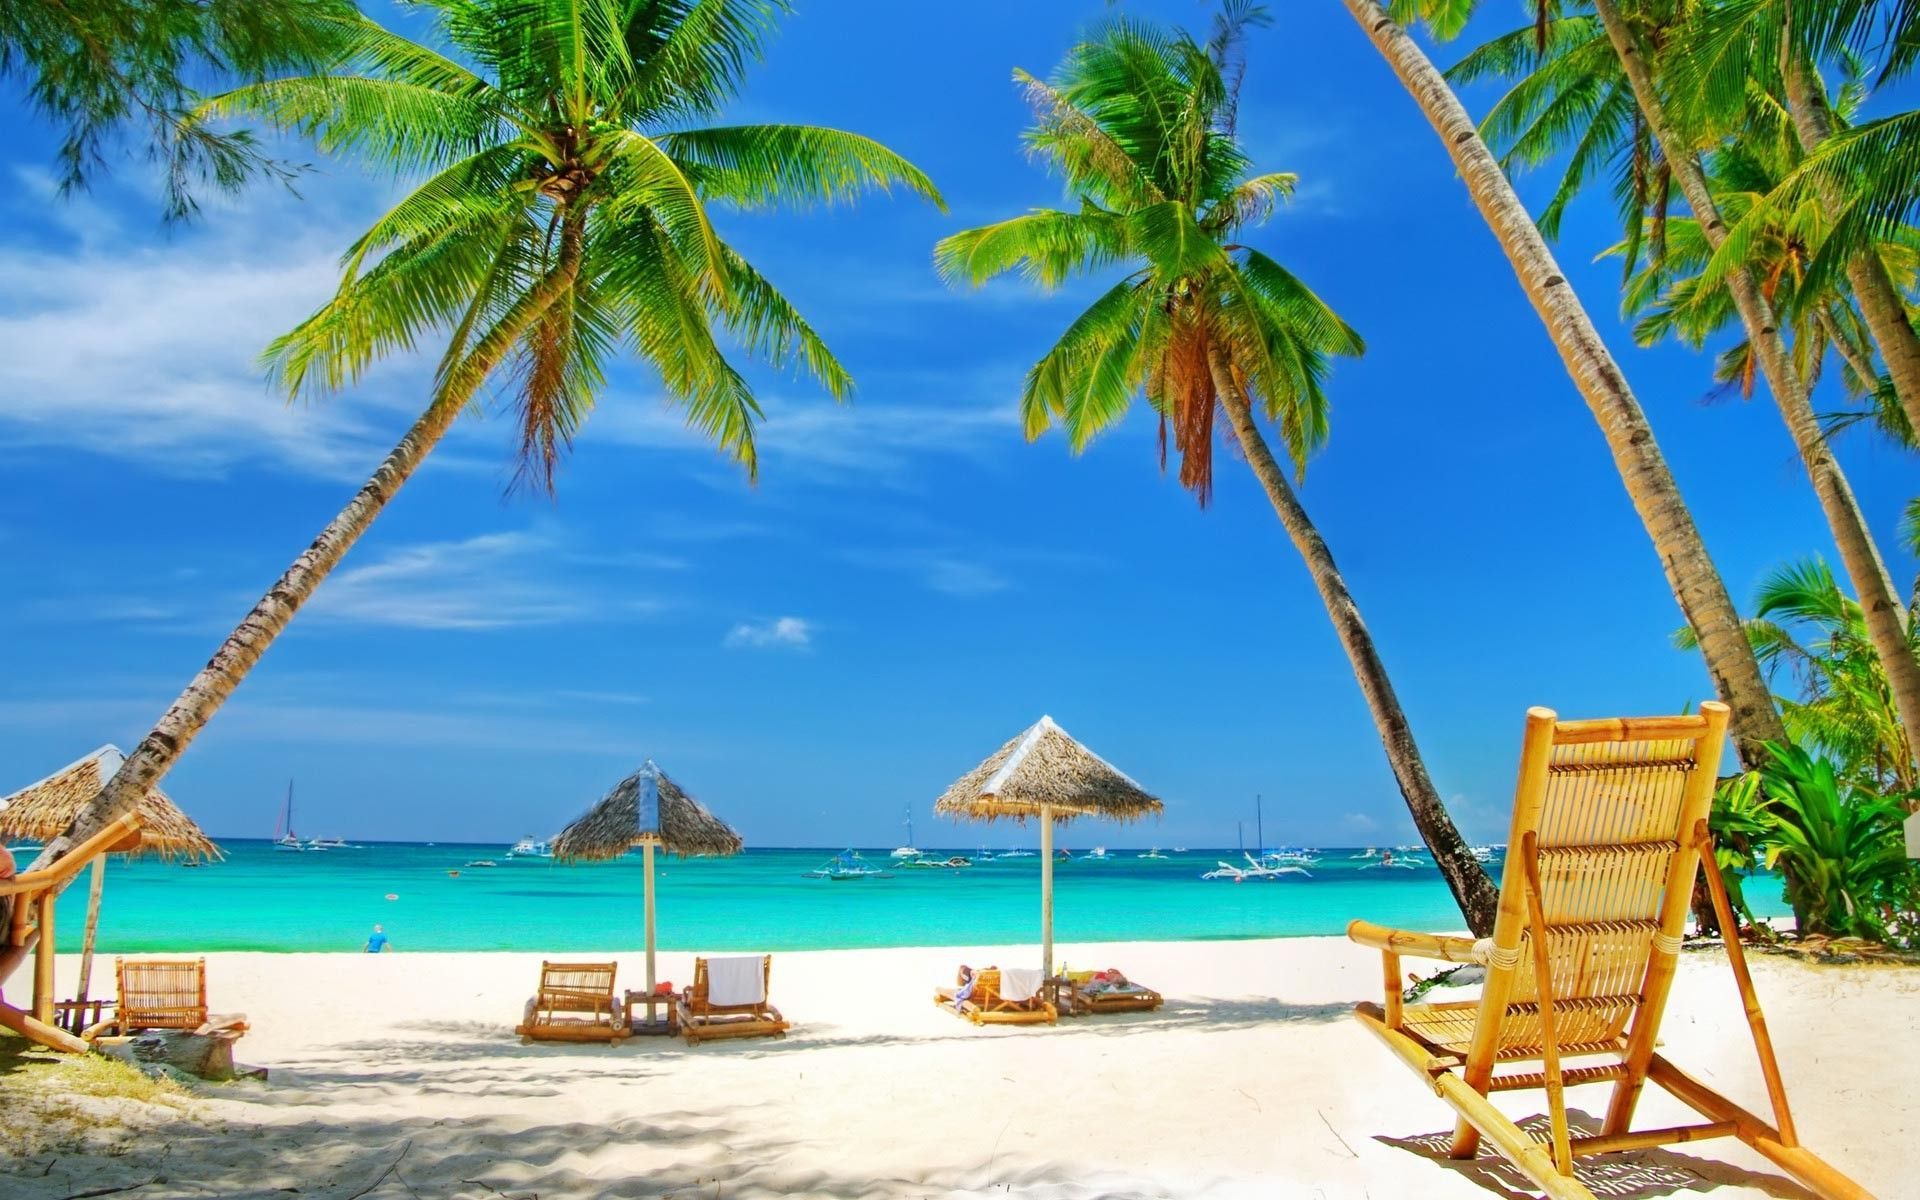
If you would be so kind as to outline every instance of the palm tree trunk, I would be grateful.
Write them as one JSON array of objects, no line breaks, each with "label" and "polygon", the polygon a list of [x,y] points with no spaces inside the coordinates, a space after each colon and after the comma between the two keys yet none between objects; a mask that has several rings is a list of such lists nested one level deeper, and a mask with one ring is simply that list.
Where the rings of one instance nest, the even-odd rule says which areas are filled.
[{"label": "palm tree trunk", "polygon": [[557,270],[524,297],[449,374],[432,402],[360,490],[257,603],[124,762],[96,798],[83,807],[63,835],[50,840],[29,869],[43,866],[133,808],[144,794],[161,779],[313,593],[442,438],[488,374],[502,361],[521,333],[572,284],[568,274]]},{"label": "palm tree trunk", "polygon": [[[1862,253],[1847,263],[1845,272],[1855,294],[1863,318],[1887,366],[1900,404],[1914,430],[1920,431],[1920,338],[1908,317],[1906,307],[1877,253]],[[1810,154],[1832,135],[1831,117],[1825,96],[1806,56],[1793,46],[1792,30],[1783,31],[1781,54],[1788,104],[1800,145]],[[1820,179],[1821,200],[1831,212],[1840,209],[1842,199],[1828,180]]]},{"label": "palm tree trunk", "polygon": [[[1913,654],[1907,632],[1907,615],[1845,475],[1819,425],[1805,382],[1796,370],[1773,311],[1750,270],[1741,265],[1728,273],[1727,282],[1761,368],[1805,465],[1862,608],[1869,636],[1882,662],[1909,745],[1920,746],[1920,660]],[[1634,31],[1622,18],[1615,0],[1595,0],[1595,5],[1637,98],[1637,102],[1710,246],[1718,250],[1728,233],[1697,157],[1673,127]]]},{"label": "palm tree trunk", "polygon": [[1753,768],[1766,761],[1763,742],[1786,739],[1786,733],[1730,596],[1709,555],[1639,403],[1500,166],[1445,79],[1408,34],[1373,0],[1342,0],[1438,133],[1480,212],[1501,245],[1607,441],[1625,487],[1655,547],[1678,604],[1696,636],[1718,694],[1731,708],[1731,732],[1743,762]]},{"label": "palm tree trunk", "polygon": [[1406,805],[1475,937],[1489,936],[1497,913],[1499,894],[1454,824],[1428,774],[1407,720],[1370,634],[1326,544],[1299,501],[1256,424],[1246,394],[1236,387],[1217,350],[1209,362],[1216,388],[1242,450],[1313,579],[1359,683]]},{"label": "palm tree trunk", "polygon": [[1829,308],[1824,304],[1816,307],[1814,314],[1817,322],[1831,344],[1842,359],[1849,366],[1865,388],[1872,389],[1878,377],[1878,371],[1869,354],[1861,347],[1855,344],[1840,325]]}]

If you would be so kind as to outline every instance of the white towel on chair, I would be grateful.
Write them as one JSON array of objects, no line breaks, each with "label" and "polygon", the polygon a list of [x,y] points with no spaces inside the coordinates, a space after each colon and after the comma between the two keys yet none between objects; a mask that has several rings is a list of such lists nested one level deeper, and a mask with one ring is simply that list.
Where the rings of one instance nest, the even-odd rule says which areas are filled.
[{"label": "white towel on chair", "polygon": [[708,981],[708,1003],[717,1006],[735,1006],[761,1003],[766,999],[764,959],[760,956],[735,956],[709,959],[707,963]]},{"label": "white towel on chair", "polygon": [[1029,1001],[1039,992],[1042,981],[1042,972],[1037,969],[1013,968],[1002,968],[1000,994],[1003,999],[1017,1003]]}]

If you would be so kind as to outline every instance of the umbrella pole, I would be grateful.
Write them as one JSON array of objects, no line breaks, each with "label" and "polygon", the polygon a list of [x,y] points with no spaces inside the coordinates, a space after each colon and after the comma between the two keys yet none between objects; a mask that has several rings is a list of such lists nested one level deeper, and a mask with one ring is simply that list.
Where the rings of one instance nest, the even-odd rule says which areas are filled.
[{"label": "umbrella pole", "polygon": [[105,854],[93,860],[89,892],[88,911],[85,928],[76,999],[80,1003],[75,1015],[76,1023],[84,1024],[86,1002],[89,998],[91,974],[104,882]]},{"label": "umbrella pole", "polygon": [[1049,805],[1042,805],[1040,811],[1042,865],[1041,863],[1041,914],[1043,949],[1043,978],[1051,978],[1053,959],[1053,822]]},{"label": "umbrella pole", "polygon": [[653,1021],[656,983],[655,942],[655,844],[651,839],[643,843],[644,883],[643,887],[644,907],[647,1011],[649,1023]]}]

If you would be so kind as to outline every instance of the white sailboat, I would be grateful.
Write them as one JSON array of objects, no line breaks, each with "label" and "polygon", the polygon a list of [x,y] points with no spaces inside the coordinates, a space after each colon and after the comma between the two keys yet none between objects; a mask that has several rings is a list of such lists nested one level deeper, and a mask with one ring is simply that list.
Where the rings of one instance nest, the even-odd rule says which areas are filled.
[{"label": "white sailboat", "polygon": [[305,852],[308,848],[294,831],[292,819],[293,797],[293,782],[290,778],[282,814],[272,846],[275,851],[288,852]]},{"label": "white sailboat", "polygon": [[914,841],[911,814],[911,808],[906,809],[904,824],[907,836],[905,844],[891,851],[891,857],[895,859],[914,859],[920,857],[921,852],[913,846]]}]

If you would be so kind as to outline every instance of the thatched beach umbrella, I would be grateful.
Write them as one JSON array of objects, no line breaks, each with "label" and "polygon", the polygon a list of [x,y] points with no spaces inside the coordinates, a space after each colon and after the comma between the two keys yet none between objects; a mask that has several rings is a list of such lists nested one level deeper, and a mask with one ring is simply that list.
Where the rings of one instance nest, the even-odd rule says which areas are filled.
[{"label": "thatched beach umbrella", "polygon": [[1068,734],[1048,716],[1043,717],[949,787],[934,804],[935,814],[981,820],[1038,818],[1041,829],[1043,975],[1052,977],[1053,942],[1053,823],[1087,815],[1125,822],[1162,813],[1164,804]]},{"label": "thatched beach umbrella", "polygon": [[[30,839],[43,842],[63,834],[81,808],[94,798],[119,769],[125,755],[110,743],[40,781],[0,799],[0,839]],[[162,791],[151,788],[137,809],[140,823],[138,846],[123,852],[128,857],[156,855],[164,859],[219,860],[223,852]],[[103,890],[106,855],[93,861],[77,998],[83,1004],[88,998],[98,918]]]},{"label": "thatched beach umbrella", "polygon": [[727,856],[740,852],[744,843],[737,833],[690,796],[649,758],[639,770],[619,782],[602,800],[558,835],[551,847],[556,858],[565,861],[618,859],[635,846],[643,848],[646,987],[651,1017],[655,980],[655,907],[654,858],[656,848],[677,856]]}]

